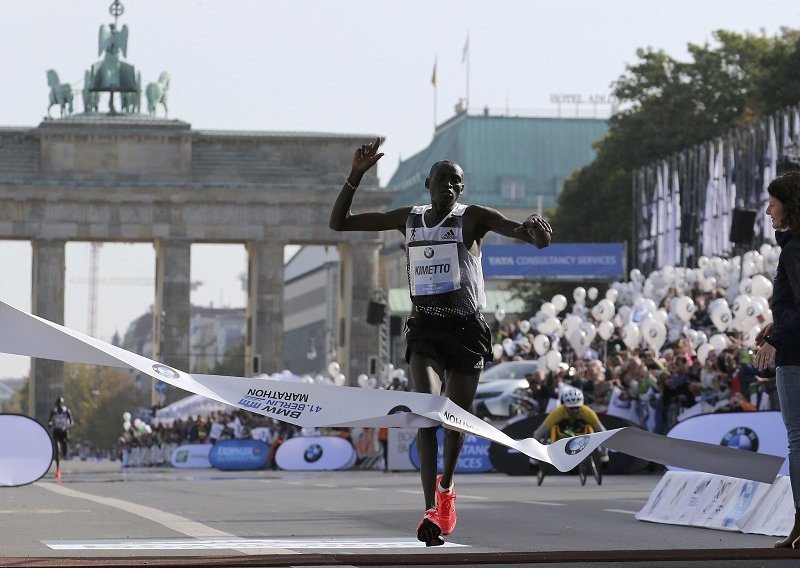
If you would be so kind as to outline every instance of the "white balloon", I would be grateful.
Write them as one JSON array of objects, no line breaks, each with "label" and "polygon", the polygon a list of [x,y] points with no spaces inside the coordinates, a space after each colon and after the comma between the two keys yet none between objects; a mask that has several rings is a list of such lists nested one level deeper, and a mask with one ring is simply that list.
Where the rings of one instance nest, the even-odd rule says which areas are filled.
[{"label": "white balloon", "polygon": [[549,350],[551,345],[550,339],[546,335],[540,334],[535,336],[533,342],[533,348],[536,353],[541,356],[546,354]]},{"label": "white balloon", "polygon": [[357,379],[357,382],[359,386],[363,388],[367,388],[368,386],[368,379],[369,379],[368,375],[364,374],[360,374]]},{"label": "white balloon", "polygon": [[494,344],[492,347],[493,354],[494,356],[494,360],[498,360],[502,358],[504,351],[503,346],[499,344]]},{"label": "white balloon", "polygon": [[[722,303],[718,304],[713,307],[709,306],[709,315],[711,319],[718,331],[726,331],[730,325],[732,319],[732,315],[727,303],[722,299]],[[716,299],[712,304],[718,301]]]},{"label": "white balloon", "polygon": [[756,263],[752,261],[747,261],[741,264],[741,271],[744,277],[748,277],[756,273],[757,269]]},{"label": "white balloon", "polygon": [[519,322],[519,328],[522,333],[528,333],[531,327],[530,321],[524,319]]},{"label": "white balloon", "polygon": [[496,321],[501,322],[503,321],[506,315],[506,314],[505,310],[499,307],[498,307],[495,312],[494,314]]},{"label": "white balloon", "polygon": [[751,278],[751,294],[755,296],[759,296],[764,298],[768,298],[772,295],[773,285],[771,281],[761,274],[757,274]]},{"label": "white balloon", "polygon": [[589,341],[586,332],[581,329],[578,329],[569,336],[569,340],[570,344],[575,352],[577,356],[581,357],[585,353],[589,346]]},{"label": "white balloon", "polygon": [[540,369],[544,370],[548,368],[547,365],[547,361],[546,356],[539,356],[537,360],[537,368]]},{"label": "white balloon", "polygon": [[549,302],[543,302],[540,307],[540,311],[547,317],[553,317],[557,315],[557,311],[553,303]]},{"label": "white balloon", "polygon": [[139,418],[135,418],[133,421],[133,426],[137,429],[139,429],[143,423],[143,421]]},{"label": "white balloon", "polygon": [[368,388],[370,388],[374,389],[378,386],[378,382],[376,378],[374,377],[369,377],[367,383]]},{"label": "white balloon", "polygon": [[751,301],[752,317],[760,321],[764,318],[766,314],[769,310],[769,303],[767,299],[761,296],[751,296]]},{"label": "white balloon", "polygon": [[541,333],[549,335],[555,333],[557,330],[559,322],[555,317],[549,317],[539,323],[536,327],[537,331]]},{"label": "white balloon", "polygon": [[644,338],[647,344],[657,353],[659,352],[666,340],[667,334],[667,330],[664,322],[654,321],[647,331],[647,333]]},{"label": "white balloon", "polygon": [[730,345],[730,340],[726,335],[722,334],[715,334],[708,339],[708,344],[712,346],[718,354]]},{"label": "white balloon", "polygon": [[759,325],[756,325],[751,328],[743,333],[742,339],[742,343],[746,346],[752,348],[756,348],[756,338],[763,328]]},{"label": "white balloon", "polygon": [[695,347],[699,347],[699,346],[704,344],[708,342],[708,337],[706,333],[701,331],[698,331],[696,336],[697,340]]},{"label": "white balloon", "polygon": [[606,292],[605,297],[607,299],[613,303],[615,303],[619,297],[619,292],[618,290],[613,288],[609,288]]},{"label": "white balloon", "polygon": [[546,359],[546,365],[548,369],[553,372],[557,371],[562,361],[562,357],[560,352],[554,350],[549,352],[545,355]]},{"label": "white balloon", "polygon": [[507,356],[512,357],[516,352],[516,347],[513,340],[510,338],[505,338],[502,342],[502,346]]},{"label": "white balloon", "polygon": [[591,310],[592,316],[598,321],[607,321],[612,319],[614,315],[615,309],[613,302],[605,297],[597,303]]},{"label": "white balloon", "polygon": [[680,320],[687,322],[691,319],[696,310],[696,306],[692,298],[685,296],[681,296],[676,299],[674,305],[676,314]]},{"label": "white balloon", "polygon": [[565,296],[561,294],[557,294],[552,297],[551,302],[557,311],[558,313],[564,310],[567,306],[567,300]]},{"label": "white balloon", "polygon": [[622,329],[622,339],[624,344],[631,350],[638,348],[640,341],[640,335],[638,327],[631,323],[626,323]]},{"label": "white balloon", "polygon": [[668,321],[669,316],[666,310],[662,308],[658,308],[653,315],[653,319],[657,322],[664,324]]},{"label": "white balloon", "polygon": [[581,318],[575,315],[568,315],[564,320],[562,324],[565,336],[568,338],[572,333],[578,329],[583,322]]},{"label": "white balloon", "polygon": [[706,256],[702,256],[698,258],[698,263],[697,263],[699,268],[703,268],[707,266],[709,264],[709,260],[711,260]]},{"label": "white balloon", "polygon": [[573,293],[573,297],[576,302],[581,303],[585,301],[586,294],[586,290],[582,287],[579,286],[574,289]]},{"label": "white balloon", "polygon": [[123,421],[127,422],[131,420],[131,413],[126,411],[127,412],[124,412],[122,416],[123,420]]},{"label": "white balloon", "polygon": [[328,364],[327,369],[328,373],[332,378],[336,378],[340,373],[341,368],[338,362],[333,361]]},{"label": "white balloon", "polygon": [[704,279],[701,284],[701,287],[704,292],[710,292],[715,289],[716,289],[717,285],[717,279],[712,276]]},{"label": "white balloon", "polygon": [[[123,430],[125,431],[130,430],[132,425],[131,424],[130,420],[125,420],[123,423]],[[130,413],[125,413],[128,414]]]},{"label": "white balloon", "polygon": [[698,360],[704,365],[710,353],[715,351],[712,345],[708,343],[704,343],[697,348],[696,352]]},{"label": "white balloon", "polygon": [[335,385],[339,386],[343,386],[346,382],[346,378],[344,374],[340,373],[333,378],[333,380]]},{"label": "white balloon", "polygon": [[749,317],[752,313],[752,302],[749,295],[741,294],[736,298],[731,306],[731,312],[733,316],[733,327],[740,331],[751,328],[753,322],[749,322]]},{"label": "white balloon", "polygon": [[739,284],[738,289],[741,294],[748,294],[748,295],[752,293],[752,284],[753,282],[751,278],[743,278]]},{"label": "white balloon", "polygon": [[598,325],[597,332],[603,340],[608,340],[613,335],[614,329],[614,324],[610,321],[601,321]]},{"label": "white balloon", "polygon": [[587,296],[589,300],[594,301],[598,296],[598,289],[595,287],[590,287],[587,291]]},{"label": "white balloon", "polygon": [[594,340],[597,334],[597,329],[593,323],[589,322],[582,322],[580,329],[585,333],[588,340],[589,344]]}]

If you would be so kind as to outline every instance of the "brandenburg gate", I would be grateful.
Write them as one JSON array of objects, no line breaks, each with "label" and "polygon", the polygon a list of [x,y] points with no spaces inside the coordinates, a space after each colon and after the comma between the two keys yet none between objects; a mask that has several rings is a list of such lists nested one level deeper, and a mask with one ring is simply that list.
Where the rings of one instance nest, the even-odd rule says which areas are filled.
[{"label": "brandenburg gate", "polygon": [[[379,236],[371,234],[332,232],[328,227],[329,211],[349,167],[354,148],[376,135],[195,131],[185,122],[134,114],[85,113],[42,122],[37,128],[0,128],[0,239],[29,240],[32,244],[32,309],[35,314],[60,324],[64,322],[65,244],[69,241],[153,242],[156,254],[153,340],[155,360],[189,371],[190,283],[190,247],[192,243],[243,243],[248,255],[246,343],[246,373],[283,371],[283,249],[288,244],[337,246],[341,258],[338,306],[337,359],[348,378],[366,371],[369,357],[378,354],[377,328],[366,323],[367,303],[378,284]],[[29,411],[38,419],[46,419],[55,398],[63,393],[63,363],[36,359],[32,361]],[[363,180],[358,205],[372,211],[386,208],[391,197],[379,189],[375,174]]]}]

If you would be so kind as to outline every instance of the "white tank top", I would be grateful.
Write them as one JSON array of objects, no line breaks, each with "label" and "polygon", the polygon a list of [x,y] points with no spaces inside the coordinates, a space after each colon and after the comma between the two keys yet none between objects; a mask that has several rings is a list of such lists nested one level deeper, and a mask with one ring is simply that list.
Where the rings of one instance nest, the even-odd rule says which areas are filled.
[{"label": "white tank top", "polygon": [[406,222],[406,252],[408,281],[412,303],[416,311],[422,314],[442,317],[451,316],[465,317],[474,314],[486,306],[486,301],[482,271],[481,258],[473,256],[463,243],[463,214],[468,206],[458,203],[440,223],[430,228],[425,225],[424,216],[431,205],[413,207]]}]

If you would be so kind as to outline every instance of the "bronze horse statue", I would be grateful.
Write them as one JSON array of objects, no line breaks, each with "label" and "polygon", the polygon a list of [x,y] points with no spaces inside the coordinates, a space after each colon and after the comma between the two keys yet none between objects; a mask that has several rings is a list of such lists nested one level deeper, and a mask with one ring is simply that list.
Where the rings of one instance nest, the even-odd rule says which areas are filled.
[{"label": "bronze horse statue", "polygon": [[70,83],[60,83],[58,75],[53,69],[47,71],[47,78],[50,88],[48,112],[48,117],[52,118],[50,114],[51,107],[55,105],[60,105],[61,113],[62,118],[67,113],[72,114],[73,110],[73,95]]},{"label": "bronze horse statue", "polygon": [[165,111],[165,118],[168,114],[167,99],[170,77],[167,72],[162,72],[159,77],[158,81],[153,83],[149,83],[146,88],[146,93],[148,105],[148,112],[151,116],[155,115],[157,104],[161,103]]}]

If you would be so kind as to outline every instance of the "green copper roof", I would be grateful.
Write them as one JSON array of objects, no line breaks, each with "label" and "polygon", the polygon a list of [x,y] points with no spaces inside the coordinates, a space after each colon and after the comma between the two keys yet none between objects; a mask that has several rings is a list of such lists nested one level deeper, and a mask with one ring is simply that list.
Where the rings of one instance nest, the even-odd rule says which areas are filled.
[{"label": "green copper roof", "polygon": [[462,113],[437,127],[433,140],[427,148],[401,163],[389,182],[387,188],[398,192],[391,208],[429,202],[429,197],[424,182],[431,165],[438,160],[450,159],[459,163],[465,171],[465,191],[462,201],[498,208],[536,208],[540,194],[543,207],[555,207],[557,193],[561,190],[564,181],[574,170],[591,162],[595,154],[592,144],[602,138],[607,130],[607,121],[603,119],[571,118],[547,118],[471,115]]}]

